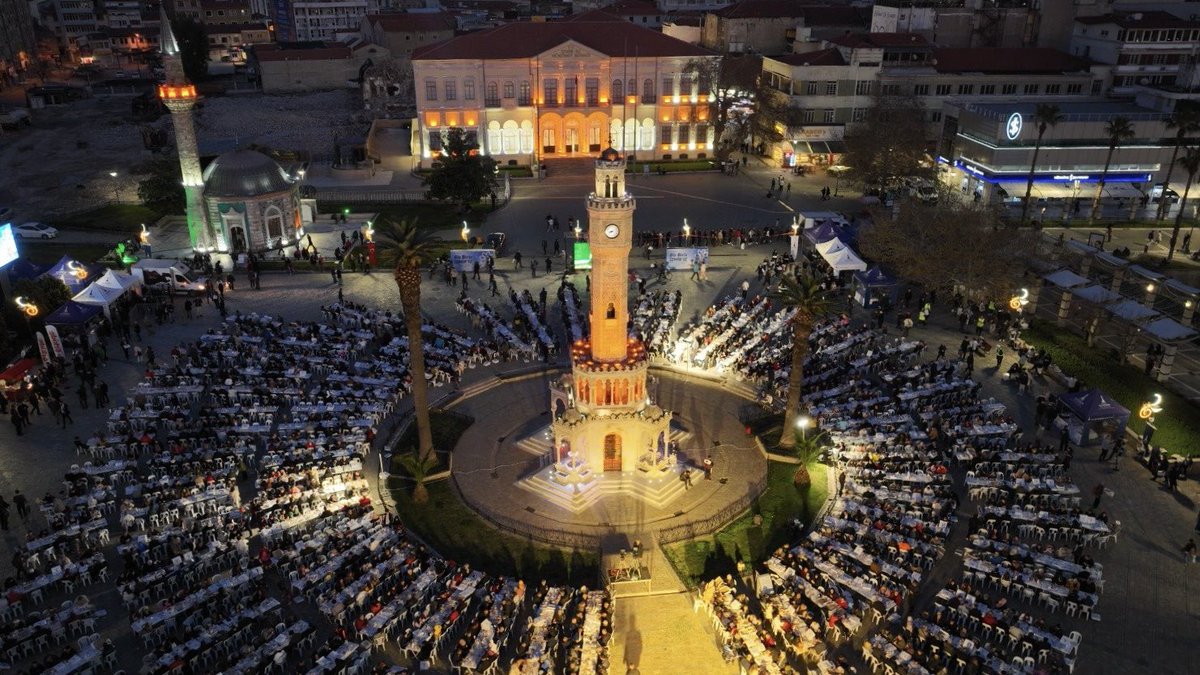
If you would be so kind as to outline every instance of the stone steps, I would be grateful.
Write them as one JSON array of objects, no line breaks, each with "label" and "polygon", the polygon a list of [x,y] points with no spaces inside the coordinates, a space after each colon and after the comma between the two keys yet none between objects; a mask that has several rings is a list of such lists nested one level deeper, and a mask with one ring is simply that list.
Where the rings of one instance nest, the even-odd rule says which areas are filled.
[{"label": "stone steps", "polygon": [[[541,456],[551,450],[551,439],[549,435],[549,426],[538,430],[532,434],[516,442],[516,447],[535,456]],[[693,433],[672,426],[669,440],[677,442],[681,449],[685,448],[685,442],[692,437]]]},{"label": "stone steps", "polygon": [[604,496],[635,496],[654,508],[663,509],[685,492],[684,482],[678,479],[678,472],[674,470],[667,472],[663,477],[656,479],[649,478],[640,472],[629,474],[610,472],[595,475],[592,481],[578,488],[573,486],[564,486],[552,481],[553,466],[548,466],[529,477],[519,481],[518,486],[541,497],[550,503],[576,514],[592,506]]}]

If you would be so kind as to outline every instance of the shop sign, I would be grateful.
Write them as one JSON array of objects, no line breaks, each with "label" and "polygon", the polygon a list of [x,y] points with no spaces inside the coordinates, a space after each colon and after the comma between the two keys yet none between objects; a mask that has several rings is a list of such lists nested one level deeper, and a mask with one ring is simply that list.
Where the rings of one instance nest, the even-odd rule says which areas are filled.
[{"label": "shop sign", "polygon": [[794,127],[789,130],[789,134],[792,140],[803,141],[823,141],[844,140],[844,125],[834,125],[830,126],[814,126]]}]

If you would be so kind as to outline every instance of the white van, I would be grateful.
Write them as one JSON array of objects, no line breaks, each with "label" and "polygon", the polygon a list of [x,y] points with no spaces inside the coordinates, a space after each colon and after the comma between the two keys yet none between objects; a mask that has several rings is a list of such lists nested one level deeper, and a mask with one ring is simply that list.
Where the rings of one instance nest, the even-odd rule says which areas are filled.
[{"label": "white van", "polygon": [[130,271],[148,288],[168,289],[179,293],[203,293],[206,288],[204,283],[192,279],[190,269],[181,263],[171,260],[147,258],[139,260],[132,265]]}]

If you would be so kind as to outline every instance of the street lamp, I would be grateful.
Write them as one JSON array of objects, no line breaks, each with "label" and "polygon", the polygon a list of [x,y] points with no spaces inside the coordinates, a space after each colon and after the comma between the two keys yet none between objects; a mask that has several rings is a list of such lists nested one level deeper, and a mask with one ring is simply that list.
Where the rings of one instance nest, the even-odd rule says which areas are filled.
[{"label": "street lamp", "polygon": [[470,230],[469,229],[468,223],[465,219],[462,223],[462,228],[460,234],[461,239],[465,242],[468,241],[469,234]]},{"label": "street lamp", "polygon": [[684,242],[686,246],[690,237],[690,226],[688,223],[686,218],[684,218],[683,230],[684,238]]},{"label": "street lamp", "polygon": [[811,418],[806,415],[802,415],[797,419],[796,424],[797,428],[802,432],[802,439],[806,440],[806,435],[807,429],[811,426],[812,422]]},{"label": "street lamp", "polygon": [[114,203],[119,203],[119,185],[117,184],[115,179],[118,177],[118,172],[114,170],[115,171],[109,171],[108,174],[114,180],[113,189],[113,199]]},{"label": "street lamp", "polygon": [[364,225],[364,238],[367,243],[373,242],[373,236],[375,232],[373,228],[373,223],[371,220],[367,220]]}]

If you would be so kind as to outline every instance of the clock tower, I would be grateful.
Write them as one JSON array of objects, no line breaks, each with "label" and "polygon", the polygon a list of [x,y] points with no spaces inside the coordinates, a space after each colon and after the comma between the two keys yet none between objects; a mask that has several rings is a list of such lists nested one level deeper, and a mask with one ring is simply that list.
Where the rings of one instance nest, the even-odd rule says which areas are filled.
[{"label": "clock tower", "polygon": [[615,362],[625,360],[630,346],[628,338],[628,263],[631,247],[635,199],[625,191],[625,159],[611,148],[602,153],[595,163],[595,190],[587,197],[588,235],[592,258],[592,282],[590,315],[592,360],[599,362]]}]

